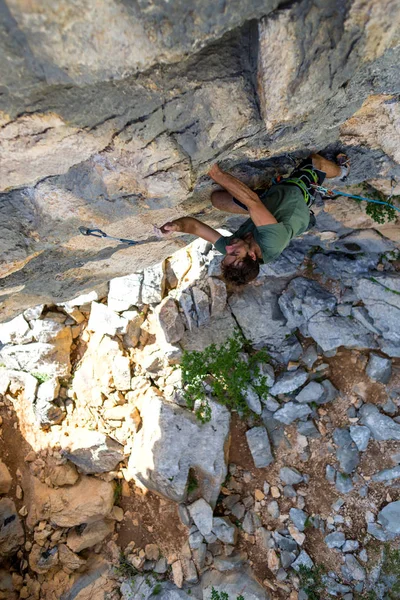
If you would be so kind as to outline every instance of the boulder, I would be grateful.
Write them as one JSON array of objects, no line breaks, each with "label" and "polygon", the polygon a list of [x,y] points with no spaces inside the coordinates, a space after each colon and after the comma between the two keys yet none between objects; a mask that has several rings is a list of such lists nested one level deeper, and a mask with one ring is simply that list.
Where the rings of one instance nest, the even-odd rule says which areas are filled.
[{"label": "boulder", "polygon": [[79,477],[76,468],[73,464],[67,463],[64,465],[57,465],[52,468],[49,475],[51,482],[54,486],[61,487],[65,485],[74,485]]},{"label": "boulder", "polygon": [[384,507],[378,514],[378,521],[382,526],[385,532],[389,534],[400,535],[400,500],[393,502],[391,502]]},{"label": "boulder", "polygon": [[296,390],[300,387],[307,381],[308,377],[307,373],[302,369],[296,369],[298,370],[286,372],[278,378],[270,390],[271,395],[287,394],[292,392]]},{"label": "boulder", "polygon": [[332,314],[336,306],[336,298],[319,284],[313,280],[301,277],[298,277],[292,280],[279,299],[279,305],[282,312],[287,320],[287,326],[292,330],[302,326],[306,325],[309,320],[320,313],[327,315]]},{"label": "boulder", "polygon": [[115,470],[117,466],[124,458],[123,446],[105,434],[100,432],[76,428],[73,435],[66,438],[64,443],[68,444],[68,449],[63,449],[62,454],[78,467],[82,473],[87,474],[103,473]]},{"label": "boulder", "polygon": [[60,544],[58,547],[58,555],[59,563],[65,568],[71,571],[77,570],[86,565],[86,560],[80,557],[68,548],[67,544]]},{"label": "boulder", "polygon": [[250,384],[244,389],[242,391],[242,395],[249,409],[256,414],[260,415],[262,412],[262,405],[259,396],[255,390]]},{"label": "boulder", "polygon": [[69,590],[62,594],[59,600],[106,600],[119,592],[117,585],[113,576],[113,566],[100,558],[90,562],[90,568],[86,568],[84,573],[79,576],[72,579],[73,584]]},{"label": "boulder", "polygon": [[324,387],[319,383],[315,381],[311,381],[311,382],[307,384],[295,398],[297,402],[304,403],[312,403],[310,402],[322,403],[321,401],[324,397],[326,393]]},{"label": "boulder", "polygon": [[355,470],[359,463],[359,453],[357,447],[352,438],[349,431],[343,428],[336,428],[333,433],[333,438],[336,445],[337,446],[336,455],[340,465],[341,471],[346,474],[350,474]]},{"label": "boulder", "polygon": [[38,342],[50,343],[54,342],[65,328],[64,324],[50,318],[46,318],[44,319],[36,320],[31,322],[32,332],[34,339]]},{"label": "boulder", "polygon": [[167,581],[160,582],[152,575],[139,575],[134,578],[129,579],[123,582],[120,589],[122,596],[122,600],[135,600],[140,598],[140,600],[151,600],[155,597],[159,598],[159,600],[192,600],[192,596],[188,594],[183,590],[179,588],[171,582]]},{"label": "boulder", "polygon": [[5,323],[0,324],[0,343],[5,344],[25,344],[31,342],[33,339],[32,331],[27,321],[22,314],[17,317]]},{"label": "boulder", "polygon": [[211,298],[211,316],[216,316],[221,315],[224,311],[226,306],[227,300],[227,292],[225,283],[221,280],[214,277],[210,277],[207,279],[209,287]]},{"label": "boulder", "polygon": [[117,334],[123,334],[127,332],[128,321],[118,315],[106,305],[95,302],[92,302],[90,315],[88,323],[88,329],[99,334],[114,336]]},{"label": "boulder", "polygon": [[42,400],[37,400],[33,407],[36,420],[40,427],[47,429],[52,426],[60,424],[64,419],[66,415],[65,410],[56,404],[51,402],[46,401],[45,399],[40,399]]},{"label": "boulder", "polygon": [[209,298],[207,294],[203,290],[196,286],[192,287],[192,295],[195,309],[196,313],[196,321],[199,328],[208,322],[210,318],[210,313]]},{"label": "boulder", "polygon": [[301,473],[297,469],[289,467],[281,467],[279,474],[280,478],[285,484],[290,485],[295,485],[300,483],[303,481],[303,477]]},{"label": "boulder", "polygon": [[121,354],[117,354],[114,358],[112,362],[111,369],[113,378],[113,382],[116,389],[122,391],[126,391],[130,389],[131,385],[131,377],[130,360],[128,356],[124,356]]},{"label": "boulder", "polygon": [[326,545],[331,549],[336,548],[341,548],[344,544],[346,542],[344,533],[340,532],[334,532],[329,534],[324,538],[324,540]]},{"label": "boulder", "polygon": [[267,430],[263,427],[254,427],[246,432],[247,442],[255,464],[256,468],[262,468],[266,467],[273,462],[274,458],[272,452]]},{"label": "boulder", "polygon": [[7,494],[9,491],[11,487],[12,482],[12,478],[10,473],[6,465],[0,460],[0,494]]},{"label": "boulder", "polygon": [[0,358],[7,368],[29,372],[36,372],[54,377],[69,378],[71,366],[70,359],[70,352],[72,341],[71,331],[69,327],[65,327],[60,332],[58,336],[53,343],[35,342],[22,345],[5,345],[0,352]]},{"label": "boulder", "polygon": [[321,347],[324,352],[333,350],[341,346],[360,349],[367,348],[375,348],[376,344],[373,335],[358,322],[344,317],[336,316],[328,316],[322,313],[317,313],[308,323],[308,333]]},{"label": "boulder", "polygon": [[371,352],[366,370],[367,375],[372,379],[380,382],[384,384],[388,383],[391,377],[392,369],[392,361],[389,359],[380,356]]},{"label": "boulder", "polygon": [[362,301],[369,315],[373,322],[374,327],[381,332],[382,337],[392,343],[396,344],[400,344],[400,336],[398,324],[400,317],[400,279],[399,274],[376,273],[373,277],[368,279],[362,278],[358,280],[355,289],[358,299]]},{"label": "boulder", "polygon": [[236,526],[226,517],[215,517],[213,520],[212,531],[215,535],[222,543],[230,545],[235,545],[237,538],[238,532]]},{"label": "boulder", "polygon": [[296,571],[299,571],[301,567],[304,567],[308,569],[312,569],[314,567],[314,563],[311,558],[307,553],[306,551],[302,550],[301,551],[296,560],[292,563],[291,567]]},{"label": "boulder", "polygon": [[87,548],[90,548],[99,544],[109,535],[114,531],[114,521],[108,520],[100,520],[93,523],[87,523],[70,530],[67,537],[67,545],[73,552],[78,553]]},{"label": "boulder", "polygon": [[[286,320],[282,314],[278,304],[278,294],[282,291],[283,284],[277,280],[272,283],[269,281],[263,285],[259,286],[247,286],[241,291],[231,296],[228,301],[231,310],[238,324],[246,338],[256,347],[268,346],[277,347],[284,341],[285,337],[290,331],[286,326]],[[268,327],[260,327],[260,323],[268,323]]]},{"label": "boulder", "polygon": [[145,304],[156,304],[160,303],[163,297],[165,284],[164,262],[161,262],[153,266],[146,268],[143,274],[142,297],[142,302]]},{"label": "boulder", "polygon": [[209,535],[211,532],[213,524],[213,511],[210,505],[201,497],[192,504],[188,506],[189,513],[200,532],[204,536]]},{"label": "boulder", "polygon": [[359,451],[365,451],[367,448],[371,433],[370,428],[363,426],[356,425],[354,426],[350,426],[349,431],[350,429],[350,435],[352,439],[355,443]]},{"label": "boulder", "polygon": [[170,297],[166,297],[159,305],[156,310],[158,323],[163,333],[166,342],[172,344],[179,342],[183,335],[185,330],[184,324],[178,310],[175,300]]},{"label": "boulder", "polygon": [[360,581],[364,581],[366,578],[366,571],[364,567],[362,567],[355,557],[351,554],[346,554],[345,559],[345,567],[342,568],[342,570],[345,575],[349,574],[351,580]]},{"label": "boulder", "polygon": [[57,546],[52,547],[51,549],[47,550],[37,544],[34,544],[31,551],[29,555],[29,565],[32,571],[41,575],[46,573],[58,565],[59,561],[58,548]]},{"label": "boulder", "polygon": [[298,419],[302,419],[312,413],[312,409],[308,405],[293,403],[295,402],[287,402],[281,409],[277,410],[274,414],[274,419],[275,419],[287,425]]},{"label": "boulder", "polygon": [[235,599],[241,595],[247,600],[270,600],[270,596],[266,589],[260,585],[252,573],[250,569],[246,570],[241,570],[221,573],[217,571],[208,571],[203,575],[201,583],[203,594],[203,600],[213,600],[213,589],[220,594],[226,594],[228,598]]},{"label": "boulder", "polygon": [[16,510],[14,502],[10,499],[6,498],[2,498],[0,501],[0,558],[7,558],[13,556],[25,542],[25,537],[24,530]]},{"label": "boulder", "polygon": [[141,296],[141,291],[143,279],[143,273],[135,273],[122,277],[112,278],[109,284],[109,290],[107,302],[109,309],[116,312],[128,311],[132,306],[139,307],[142,305]]},{"label": "boulder", "polygon": [[204,326],[199,328],[193,325],[191,330],[186,330],[180,342],[183,349],[189,351],[202,351],[211,344],[214,343],[218,346],[226,342],[228,338],[232,337],[237,328],[237,324],[230,311],[226,309],[223,314],[216,317],[212,317]]},{"label": "boulder", "polygon": [[151,389],[139,400],[138,407],[142,420],[142,427],[134,437],[128,467],[128,475],[140,485],[157,492],[177,502],[182,502],[186,497],[189,469],[194,469],[199,483],[198,492],[211,506],[215,506],[221,485],[226,475],[226,454],[229,442],[229,433],[230,415],[226,408],[213,401],[209,401],[212,415],[209,423],[201,424],[191,412],[178,406],[166,402]]},{"label": "boulder", "polygon": [[[103,395],[108,396],[115,387],[114,375],[116,375],[118,385],[121,384],[124,388],[127,384],[129,366],[128,362],[124,356],[120,341],[100,333],[96,334],[91,337],[83,358],[75,374],[72,384],[73,390],[77,397],[78,401],[84,404],[99,406],[103,405]],[[124,367],[118,368],[119,365]]]},{"label": "boulder", "polygon": [[364,404],[360,409],[359,413],[361,417],[360,421],[362,425],[365,425],[370,431],[373,439],[381,441],[388,440],[396,440],[400,441],[400,424],[398,423],[388,416],[381,413],[375,405],[371,404]]},{"label": "boulder", "polygon": [[79,482],[73,486],[63,487],[58,489],[50,488],[34,477],[32,481],[27,502],[28,511],[27,524],[31,529],[39,520],[47,520],[60,527],[72,527],[87,523],[99,521],[110,515],[114,502],[114,484],[91,477],[82,476]]}]

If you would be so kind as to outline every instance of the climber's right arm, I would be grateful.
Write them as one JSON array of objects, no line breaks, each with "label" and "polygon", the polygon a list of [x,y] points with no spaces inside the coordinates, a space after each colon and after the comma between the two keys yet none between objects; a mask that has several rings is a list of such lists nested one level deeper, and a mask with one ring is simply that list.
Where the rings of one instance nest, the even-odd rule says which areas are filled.
[{"label": "climber's right arm", "polygon": [[166,234],[174,232],[180,232],[194,235],[214,244],[222,235],[211,227],[192,217],[182,217],[173,221],[165,223],[161,228],[161,232]]}]

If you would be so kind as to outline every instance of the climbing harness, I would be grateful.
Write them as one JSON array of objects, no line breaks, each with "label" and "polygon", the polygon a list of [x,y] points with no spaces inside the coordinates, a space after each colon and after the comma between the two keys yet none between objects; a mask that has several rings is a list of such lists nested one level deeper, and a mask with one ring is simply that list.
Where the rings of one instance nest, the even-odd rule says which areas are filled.
[{"label": "climbing harness", "polygon": [[[330,190],[322,186],[316,185],[311,185],[315,190],[320,193],[327,197],[332,198],[338,196],[342,196],[354,199],[387,206],[399,212],[400,212],[400,208],[389,202],[368,198],[357,195],[346,193],[340,190]],[[393,192],[388,198],[389,200],[393,196]],[[392,187],[393,190],[393,184]]]},{"label": "climbing harness", "polygon": [[82,235],[87,236],[91,236],[101,238],[105,238],[112,239],[131,246],[138,244],[139,242],[133,240],[121,238],[114,237],[107,234],[101,230],[96,228],[92,229],[83,226],[79,227],[79,231]]}]

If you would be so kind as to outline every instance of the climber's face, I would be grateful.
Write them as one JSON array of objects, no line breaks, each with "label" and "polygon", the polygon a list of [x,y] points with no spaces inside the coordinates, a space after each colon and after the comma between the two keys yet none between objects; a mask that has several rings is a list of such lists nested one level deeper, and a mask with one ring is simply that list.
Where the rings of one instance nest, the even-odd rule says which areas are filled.
[{"label": "climber's face", "polygon": [[241,264],[246,256],[250,257],[253,261],[257,260],[257,256],[255,250],[255,244],[254,239],[251,233],[242,238],[234,238],[230,244],[226,246],[226,255],[222,262],[225,265],[230,265],[234,264],[237,265]]}]

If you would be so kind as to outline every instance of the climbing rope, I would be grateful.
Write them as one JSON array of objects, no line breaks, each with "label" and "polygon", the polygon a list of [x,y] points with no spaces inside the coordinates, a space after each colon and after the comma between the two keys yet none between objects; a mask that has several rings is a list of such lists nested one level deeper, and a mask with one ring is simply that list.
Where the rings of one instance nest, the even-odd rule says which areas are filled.
[{"label": "climbing rope", "polygon": [[[364,197],[357,195],[346,193],[340,190],[330,190],[322,186],[312,185],[313,188],[318,192],[326,196],[331,197],[342,196],[354,199],[376,204],[385,205],[399,212],[400,212],[400,208],[391,203],[374,199]],[[393,193],[387,198],[390,199],[393,195]]]},{"label": "climbing rope", "polygon": [[87,236],[91,236],[101,238],[106,238],[115,240],[125,244],[127,244],[132,246],[138,244],[138,242],[133,240],[121,238],[114,237],[107,234],[101,230],[96,228],[92,229],[83,226],[79,227],[79,231],[82,235]]}]

